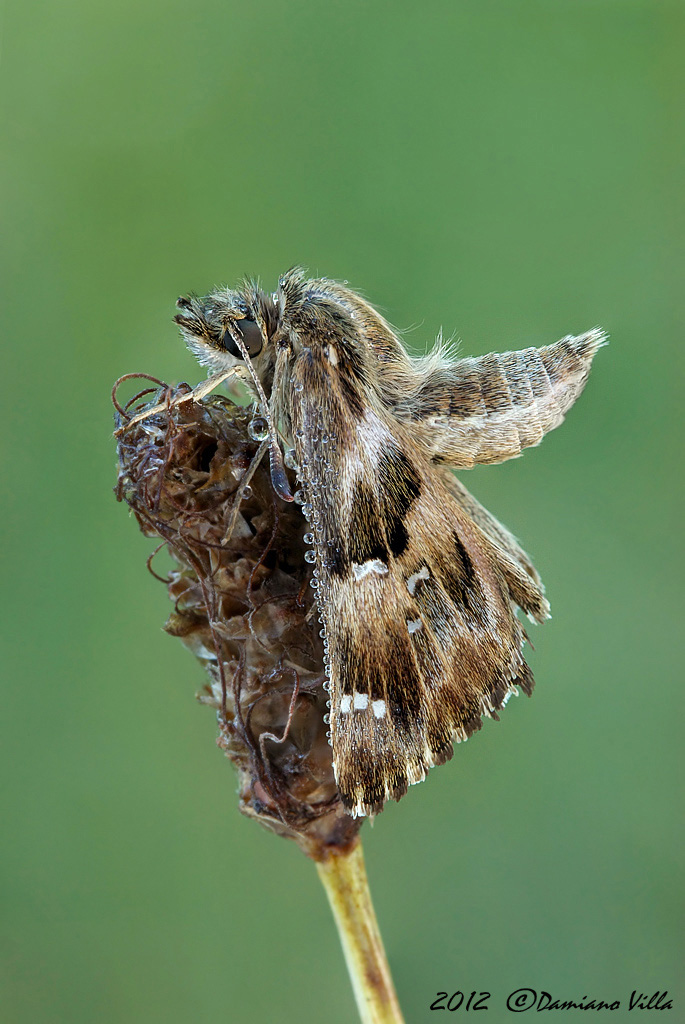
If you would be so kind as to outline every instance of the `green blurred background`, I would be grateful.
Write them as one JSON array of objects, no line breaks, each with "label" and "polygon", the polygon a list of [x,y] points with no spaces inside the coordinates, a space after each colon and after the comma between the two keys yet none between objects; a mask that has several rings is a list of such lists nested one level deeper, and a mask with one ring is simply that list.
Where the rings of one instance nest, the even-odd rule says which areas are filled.
[{"label": "green blurred background", "polygon": [[[519,535],[546,580],[555,619],[533,633],[536,697],[519,701],[363,832],[374,898],[408,1022],[432,1020],[429,1005],[439,990],[490,990],[490,1021],[507,1020],[504,998],[521,985],[549,991],[559,998],[627,999],[632,989],[678,991],[679,807],[682,602],[680,589],[682,360],[682,113],[685,4],[647,0],[471,0],[409,2],[121,2],[39,1],[6,10],[3,47],[4,173],[3,571],[2,1022],[75,1024],[211,1021],[350,1022],[355,1010],[338,943],[313,866],[293,847],[239,816],[232,768],[215,747],[215,720],[192,699],[204,680],[191,657],[159,629],[168,612],[165,591],[144,569],[150,546],[112,496],[115,473],[109,389],[117,375],[140,369],[170,380],[202,378],[171,322],[176,295],[255,274],[269,287],[294,263],[358,286],[423,351],[441,327],[461,338],[465,355],[543,343],[601,324],[613,339],[598,357],[586,392],[561,429],[518,461],[465,474],[466,485]],[[682,989],[672,1019],[685,1020]]]}]

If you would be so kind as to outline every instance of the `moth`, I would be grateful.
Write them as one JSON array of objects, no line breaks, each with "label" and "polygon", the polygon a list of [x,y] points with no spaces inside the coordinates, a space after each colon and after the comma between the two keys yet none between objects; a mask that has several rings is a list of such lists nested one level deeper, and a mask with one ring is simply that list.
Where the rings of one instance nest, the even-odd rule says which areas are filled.
[{"label": "moth", "polygon": [[[599,328],[540,348],[459,359],[440,341],[428,356],[411,358],[392,327],[365,299],[342,284],[290,270],[270,295],[250,281],[237,290],[219,289],[204,297],[179,298],[176,320],[192,353],[215,374],[204,389],[236,373],[248,382],[260,413],[259,429],[269,451],[272,484],[282,500],[300,500],[324,647],[325,685],[330,697],[330,733],[336,781],[346,811],[353,816],[373,815],[452,756],[454,742],[463,741],[481,727],[483,716],[495,718],[512,694],[532,692],[533,678],[521,652],[527,635],[515,611],[520,608],[533,622],[542,622],[550,612],[540,577],[515,538],[467,492],[451,471],[513,459],[560,424],[585,385],[593,357],[605,339]],[[298,473],[298,490],[292,496],[283,464],[283,445]]]}]

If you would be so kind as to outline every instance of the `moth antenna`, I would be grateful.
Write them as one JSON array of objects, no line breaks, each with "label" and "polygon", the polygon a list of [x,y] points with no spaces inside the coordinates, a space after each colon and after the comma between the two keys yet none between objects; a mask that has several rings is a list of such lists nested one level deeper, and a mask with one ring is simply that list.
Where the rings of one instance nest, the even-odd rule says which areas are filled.
[{"label": "moth antenna", "polygon": [[266,421],[269,433],[269,459],[271,480],[275,491],[285,501],[292,502],[294,499],[289,487],[283,459],[283,455],[278,441],[278,437],[267,399],[258,376],[255,370],[239,331],[232,329],[229,325],[231,336],[242,354],[247,368],[252,378],[259,397],[263,416]]}]

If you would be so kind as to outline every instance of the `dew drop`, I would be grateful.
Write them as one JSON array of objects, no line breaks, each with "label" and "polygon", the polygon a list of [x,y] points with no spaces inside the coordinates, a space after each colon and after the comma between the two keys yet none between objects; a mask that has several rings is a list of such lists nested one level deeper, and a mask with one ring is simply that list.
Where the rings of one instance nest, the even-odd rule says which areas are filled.
[{"label": "dew drop", "polygon": [[303,505],[305,500],[305,492],[301,489],[297,489],[293,497],[294,502],[298,504]]},{"label": "dew drop", "polygon": [[296,453],[294,448],[290,448],[285,450],[284,457],[284,462],[287,467],[296,471],[300,468],[297,461]]},{"label": "dew drop", "polygon": [[309,563],[314,563],[316,560],[316,553],[312,550],[306,550],[304,556],[304,560]]},{"label": "dew drop", "polygon": [[325,638],[326,636],[326,631],[323,627],[319,632],[319,636],[322,638]]},{"label": "dew drop", "polygon": [[256,416],[248,423],[248,433],[253,440],[262,441],[266,439],[269,435],[268,424],[265,418],[260,416]]},{"label": "dew drop", "polygon": [[250,485],[246,485],[243,489],[242,494],[242,500],[247,500],[252,497],[252,489]]},{"label": "dew drop", "polygon": [[323,721],[326,725],[330,724],[330,715],[326,713],[323,717]]},{"label": "dew drop", "polygon": [[313,533],[309,532],[304,535],[303,540],[305,544],[309,545],[314,543],[315,539]]}]

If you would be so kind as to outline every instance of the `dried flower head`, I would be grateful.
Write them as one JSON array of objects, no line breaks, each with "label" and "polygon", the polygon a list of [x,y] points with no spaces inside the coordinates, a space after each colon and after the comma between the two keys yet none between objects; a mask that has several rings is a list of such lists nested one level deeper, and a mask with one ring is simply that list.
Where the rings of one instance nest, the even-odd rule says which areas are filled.
[{"label": "dried flower head", "polygon": [[[292,837],[311,856],[320,861],[331,849],[348,847],[363,822],[344,813],[335,781],[328,735],[323,649],[303,537],[306,524],[298,505],[282,501],[272,487],[262,426],[251,412],[216,394],[201,401],[178,401],[191,391],[186,384],[173,389],[155,380],[161,389],[143,391],[123,407],[114,399],[117,410],[119,473],[116,497],[129,503],[145,536],[159,537],[176,564],[164,581],[175,607],[164,628],[180,639],[202,664],[210,679],[198,699],[217,710],[220,732],[218,743],[238,769],[240,810],[281,835]],[[157,408],[152,414],[140,419],[138,414]]]}]

